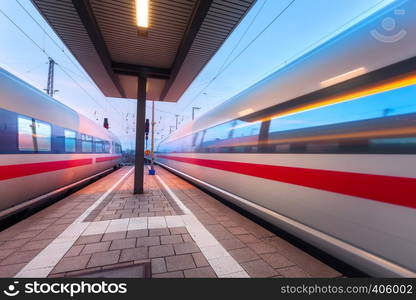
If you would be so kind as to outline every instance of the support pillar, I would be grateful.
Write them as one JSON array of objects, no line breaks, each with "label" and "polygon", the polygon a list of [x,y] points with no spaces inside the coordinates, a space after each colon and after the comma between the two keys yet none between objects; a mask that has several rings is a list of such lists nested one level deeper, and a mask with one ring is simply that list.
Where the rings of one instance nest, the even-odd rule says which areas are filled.
[{"label": "support pillar", "polygon": [[144,149],[145,127],[146,103],[146,85],[147,81],[146,77],[142,76],[138,76],[137,106],[136,119],[136,137],[135,160],[135,166],[134,189],[134,194],[142,194],[144,190],[143,191],[143,186],[144,158]]}]

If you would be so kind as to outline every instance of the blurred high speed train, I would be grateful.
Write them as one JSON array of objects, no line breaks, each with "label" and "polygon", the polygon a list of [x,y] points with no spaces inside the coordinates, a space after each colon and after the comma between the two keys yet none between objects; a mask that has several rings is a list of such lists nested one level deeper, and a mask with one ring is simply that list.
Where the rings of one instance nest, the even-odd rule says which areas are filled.
[{"label": "blurred high speed train", "polygon": [[120,142],[114,134],[66,106],[0,68],[0,214],[11,211],[15,208],[25,206],[30,200],[64,187],[112,168],[118,165],[121,159],[121,149]]},{"label": "blurred high speed train", "polygon": [[[156,161],[161,165],[255,214],[371,275],[378,276],[416,276],[416,119],[416,1],[397,1],[286,66],[177,131],[159,145]],[[389,17],[396,18],[396,30],[385,31],[381,25]]]}]

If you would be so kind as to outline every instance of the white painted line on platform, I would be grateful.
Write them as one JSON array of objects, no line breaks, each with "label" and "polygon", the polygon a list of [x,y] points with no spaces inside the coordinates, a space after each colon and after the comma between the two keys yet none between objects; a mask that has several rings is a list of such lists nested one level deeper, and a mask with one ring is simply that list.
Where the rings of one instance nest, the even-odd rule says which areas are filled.
[{"label": "white painted line on platform", "polygon": [[176,195],[158,175],[155,176],[185,214],[180,216],[172,216],[138,217],[119,219],[108,221],[82,222],[134,169],[133,167],[125,174],[108,190],[63,232],[25,266],[15,277],[47,277],[48,275],[63,257],[81,235],[89,235],[140,229],[153,229],[181,227],[186,227],[189,233],[192,237],[211,266],[218,277],[250,277],[233,257],[222,246],[216,239],[181,201]]},{"label": "white painted line on platform", "polygon": [[182,219],[189,233],[196,243],[218,277],[236,277],[250,277],[240,265],[204,226],[182,202],[162,179],[162,178],[157,175],[155,176],[185,214],[181,216]]},{"label": "white painted line on platform", "polygon": [[164,216],[157,216],[153,217],[149,217],[148,220],[148,228],[151,229],[161,228],[165,228],[167,227],[166,220]]},{"label": "white painted line on platform", "polygon": [[128,229],[126,230],[130,231],[134,230],[147,229],[148,227],[148,218],[146,217],[134,217],[129,219]]},{"label": "white painted line on platform", "polygon": [[83,235],[89,235],[102,234],[106,232],[108,225],[109,227],[110,222],[108,219],[107,221],[103,221],[91,222],[86,229],[82,234]]},{"label": "white painted line on platform", "polygon": [[154,175],[159,181],[176,203],[181,209],[185,214],[192,214],[190,211],[174,193],[168,186],[158,175]]},{"label": "white painted line on platform", "polygon": [[94,202],[81,216],[76,219],[74,223],[79,223],[83,222],[86,217],[111,193],[134,169],[133,166],[129,171],[122,176],[115,184],[102,195],[101,195],[99,199]]},{"label": "white painted line on platform", "polygon": [[[91,226],[90,232],[96,232],[102,230],[102,228],[109,226],[108,223],[94,222],[82,222],[90,213],[94,209],[131,173],[135,169],[132,168],[126,173],[113,185],[79,217],[71,224],[64,231],[36,256],[17,273],[14,277],[36,277],[40,278],[47,277],[50,272],[55,266],[64,256],[68,250],[72,247],[76,240],[82,235],[84,231]],[[114,228],[121,228],[121,226],[114,226]]]},{"label": "white painted line on platform", "polygon": [[105,233],[109,233],[123,231],[127,231],[129,222],[129,219],[127,218],[123,218],[125,219],[117,219],[111,220],[109,225],[106,230]]},{"label": "white painted line on platform", "polygon": [[182,216],[167,216],[165,217],[167,225],[169,228],[180,227],[185,227],[185,225],[181,217]]}]

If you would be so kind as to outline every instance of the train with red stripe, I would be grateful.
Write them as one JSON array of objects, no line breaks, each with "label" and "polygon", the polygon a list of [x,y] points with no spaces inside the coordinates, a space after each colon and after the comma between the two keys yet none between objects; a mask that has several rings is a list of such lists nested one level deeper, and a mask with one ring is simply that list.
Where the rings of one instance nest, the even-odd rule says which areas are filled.
[{"label": "train with red stripe", "polygon": [[[157,163],[268,221],[372,276],[397,276],[414,277],[416,273],[416,166],[416,1],[397,1],[299,58],[178,130],[160,144],[156,154]],[[380,25],[394,17],[398,25],[395,31],[385,32]],[[405,12],[396,16],[395,11]]]},{"label": "train with red stripe", "polygon": [[6,215],[52,192],[73,185],[78,182],[109,170],[118,166],[121,160],[121,146],[117,137],[108,130],[52,98],[3,69],[0,68],[0,215]]}]

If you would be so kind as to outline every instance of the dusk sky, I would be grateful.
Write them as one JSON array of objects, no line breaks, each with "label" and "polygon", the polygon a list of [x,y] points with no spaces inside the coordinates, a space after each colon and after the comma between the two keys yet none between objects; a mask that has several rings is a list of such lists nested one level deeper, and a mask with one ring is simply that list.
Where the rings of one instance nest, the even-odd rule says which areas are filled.
[{"label": "dusk sky", "polygon": [[[156,103],[157,138],[166,137],[169,132],[169,126],[175,125],[175,114],[180,115],[179,120],[183,124],[191,119],[191,106],[201,107],[197,114],[202,114],[258,81],[308,51],[377,11],[395,0],[296,0],[277,20],[271,21],[292,1],[288,0],[259,0],[177,103]],[[125,149],[134,146],[133,115],[136,109],[136,101],[127,99],[106,98],[100,91],[42,17],[29,0],[0,0],[0,66],[40,89],[45,89],[48,69],[48,57],[52,57],[57,63],[55,74],[56,99],[101,124],[104,117],[109,117],[111,130],[119,136]],[[151,102],[148,102],[147,111],[150,117]]]}]

